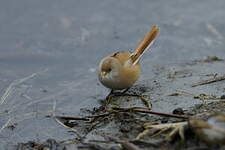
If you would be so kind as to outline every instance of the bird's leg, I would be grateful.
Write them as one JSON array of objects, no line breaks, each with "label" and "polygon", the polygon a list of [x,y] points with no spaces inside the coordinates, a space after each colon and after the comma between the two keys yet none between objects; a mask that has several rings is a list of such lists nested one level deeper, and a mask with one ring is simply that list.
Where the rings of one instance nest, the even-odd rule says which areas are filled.
[{"label": "bird's leg", "polygon": [[131,88],[128,88],[123,91],[121,92],[115,92],[115,90],[111,89],[110,93],[106,96],[106,100],[107,99],[111,96],[120,96],[127,95],[125,93]]},{"label": "bird's leg", "polygon": [[126,97],[126,94],[125,93],[131,88],[128,88],[123,91],[121,92],[115,92],[112,88],[110,92],[106,97],[106,101],[108,101],[105,103],[109,103],[111,95],[112,96],[121,96],[125,95]]},{"label": "bird's leg", "polygon": [[114,90],[112,88],[109,94],[109,95],[114,94]]},{"label": "bird's leg", "polygon": [[109,100],[111,95],[115,94],[114,93],[114,90],[112,88],[110,92],[106,97],[106,100]]},{"label": "bird's leg", "polygon": [[121,94],[114,91],[116,90],[111,89],[110,93],[106,96],[106,105],[110,103],[111,98],[115,96],[121,96],[118,94]]},{"label": "bird's leg", "polygon": [[131,88],[128,88],[124,90],[121,92],[116,92],[110,93],[114,96],[128,96],[130,95],[125,93]]},{"label": "bird's leg", "polygon": [[110,92],[106,97],[104,102],[100,108],[102,108],[99,110],[105,111],[107,108],[107,106],[110,102],[111,96],[113,96],[114,92],[112,89]]}]

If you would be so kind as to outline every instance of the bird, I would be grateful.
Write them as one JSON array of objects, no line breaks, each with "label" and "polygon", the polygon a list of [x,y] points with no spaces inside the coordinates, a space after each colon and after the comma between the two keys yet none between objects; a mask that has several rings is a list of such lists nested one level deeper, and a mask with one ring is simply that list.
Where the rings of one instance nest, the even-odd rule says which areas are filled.
[{"label": "bird", "polygon": [[133,52],[125,51],[121,51],[113,53],[103,58],[100,62],[98,68],[98,78],[101,83],[107,88],[111,90],[110,94],[114,93],[114,91],[121,90],[125,90],[121,93],[125,93],[129,88],[133,86],[133,85],[139,78],[141,73],[141,69],[139,61],[142,56],[150,47],[154,42],[159,33],[160,29],[157,25],[153,25],[143,38],[139,43],[136,48]]},{"label": "bird", "polygon": [[200,140],[204,142],[208,145],[225,145],[225,114],[220,113],[216,114],[210,115],[208,119],[204,121],[199,119],[195,119],[193,118],[188,121],[189,128],[193,131],[193,132],[199,139]]}]

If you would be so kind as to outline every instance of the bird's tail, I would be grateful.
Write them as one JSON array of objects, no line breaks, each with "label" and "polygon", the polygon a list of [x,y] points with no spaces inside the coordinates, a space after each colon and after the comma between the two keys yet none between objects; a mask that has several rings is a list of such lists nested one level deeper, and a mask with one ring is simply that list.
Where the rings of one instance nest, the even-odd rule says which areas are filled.
[{"label": "bird's tail", "polygon": [[144,53],[144,52],[148,50],[153,43],[155,39],[159,33],[159,29],[155,24],[150,30],[144,37],[140,43],[139,43],[137,47],[131,55],[130,57],[133,65],[136,65],[141,57]]}]

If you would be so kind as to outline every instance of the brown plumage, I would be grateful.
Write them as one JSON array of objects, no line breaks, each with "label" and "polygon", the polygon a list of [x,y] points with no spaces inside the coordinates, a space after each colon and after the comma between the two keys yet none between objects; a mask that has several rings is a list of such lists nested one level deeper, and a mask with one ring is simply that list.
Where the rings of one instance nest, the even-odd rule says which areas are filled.
[{"label": "brown plumage", "polygon": [[159,33],[159,29],[157,26],[153,26],[150,31],[146,34],[142,41],[138,44],[137,48],[135,49],[133,53],[127,52],[117,52],[103,58],[100,63],[99,66],[98,74],[100,82],[105,86],[113,90],[120,90],[130,88],[138,79],[140,75],[140,68],[139,61],[144,52],[149,48],[158,34]]}]

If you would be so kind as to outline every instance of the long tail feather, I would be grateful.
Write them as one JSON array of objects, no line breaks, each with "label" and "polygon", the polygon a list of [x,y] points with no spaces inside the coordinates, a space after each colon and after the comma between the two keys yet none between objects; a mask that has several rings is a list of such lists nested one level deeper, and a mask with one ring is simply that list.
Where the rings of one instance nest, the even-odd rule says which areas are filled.
[{"label": "long tail feather", "polygon": [[135,50],[132,54],[131,56],[131,60],[133,64],[133,65],[137,64],[137,63],[145,51],[148,50],[153,43],[155,39],[159,33],[159,29],[155,24],[150,30],[144,37],[142,41],[140,42]]}]

